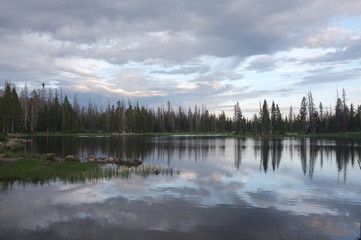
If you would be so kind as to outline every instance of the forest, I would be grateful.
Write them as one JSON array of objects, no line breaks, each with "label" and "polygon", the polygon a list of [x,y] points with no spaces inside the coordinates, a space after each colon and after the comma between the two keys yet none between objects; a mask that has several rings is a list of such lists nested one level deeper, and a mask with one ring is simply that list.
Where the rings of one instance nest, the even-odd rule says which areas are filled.
[{"label": "forest", "polygon": [[116,101],[116,104],[98,107],[95,103],[89,102],[87,107],[80,107],[75,95],[71,104],[66,94],[63,96],[62,90],[42,87],[29,93],[27,85],[18,93],[15,85],[10,82],[6,82],[3,91],[0,90],[0,128],[3,133],[53,132],[76,133],[82,132],[87,133],[138,133],[161,132],[231,132],[237,134],[250,134],[259,135],[282,134],[289,132],[306,133],[323,133],[356,132],[361,131],[361,105],[347,104],[345,90],[342,91],[342,96],[337,98],[334,108],[324,108],[322,103],[315,104],[311,91],[301,99],[298,112],[294,112],[291,105],[288,114],[282,114],[278,105],[274,102],[268,103],[265,99],[260,105],[259,112],[254,114],[251,118],[244,117],[239,101],[234,106],[233,117],[226,116],[224,111],[217,115],[208,111],[204,105],[186,109],[180,106],[175,109],[168,101],[165,107],[149,107],[124,101]]}]

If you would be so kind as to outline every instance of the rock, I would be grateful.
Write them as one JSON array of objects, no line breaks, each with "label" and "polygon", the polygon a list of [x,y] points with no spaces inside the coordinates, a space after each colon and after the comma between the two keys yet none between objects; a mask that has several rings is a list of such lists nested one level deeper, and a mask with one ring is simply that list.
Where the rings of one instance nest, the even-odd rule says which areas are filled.
[{"label": "rock", "polygon": [[114,163],[119,164],[123,164],[127,162],[123,159],[121,158],[120,158],[115,158],[114,161]]},{"label": "rock", "polygon": [[50,161],[56,161],[55,157],[56,157],[55,153],[47,153],[43,155],[42,154],[41,160]]},{"label": "rock", "polygon": [[68,155],[67,157],[66,155],[65,161],[68,162],[80,162],[80,158],[78,156],[72,155]]},{"label": "rock", "polygon": [[130,162],[135,165],[139,165],[142,164],[142,161],[141,161],[137,159],[134,159]]},{"label": "rock", "polygon": [[59,157],[55,157],[54,160],[54,161],[59,162],[64,162],[64,159],[63,159]]},{"label": "rock", "polygon": [[79,159],[81,163],[88,162],[88,161],[85,157],[81,156],[79,156]]},{"label": "rock", "polygon": [[106,160],[107,163],[113,163],[114,159],[113,157],[108,157]]},{"label": "rock", "polygon": [[94,162],[98,159],[97,158],[93,156],[90,156],[86,159],[90,162]]},{"label": "rock", "polygon": [[129,166],[138,166],[143,163],[141,162],[143,161],[141,161],[137,159],[131,159],[133,160],[128,160],[121,163],[119,164],[123,164]]}]

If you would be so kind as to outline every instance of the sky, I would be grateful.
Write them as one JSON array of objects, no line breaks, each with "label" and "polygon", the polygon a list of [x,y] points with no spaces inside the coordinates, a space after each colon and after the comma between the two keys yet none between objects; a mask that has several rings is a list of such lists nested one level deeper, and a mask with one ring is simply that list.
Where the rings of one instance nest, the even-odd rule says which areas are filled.
[{"label": "sky", "polygon": [[29,90],[41,88],[44,82],[46,88],[59,88],[72,99],[75,93],[80,104],[87,106],[89,100],[100,106],[108,103],[115,104],[117,100],[136,102],[149,107],[166,105],[169,100],[173,106],[191,107],[205,105],[209,111],[218,113],[223,110],[231,115],[234,105],[238,101],[245,115],[258,112],[259,103],[266,99],[270,104],[273,100],[286,115],[291,105],[297,111],[303,96],[311,91],[317,107],[320,101],[326,107],[334,107],[338,94],[345,88],[347,103],[361,104],[361,0],[315,0],[311,1],[291,0],[196,0],[26,0],[0,0],[0,72],[1,88],[9,79],[19,90],[27,84]]}]

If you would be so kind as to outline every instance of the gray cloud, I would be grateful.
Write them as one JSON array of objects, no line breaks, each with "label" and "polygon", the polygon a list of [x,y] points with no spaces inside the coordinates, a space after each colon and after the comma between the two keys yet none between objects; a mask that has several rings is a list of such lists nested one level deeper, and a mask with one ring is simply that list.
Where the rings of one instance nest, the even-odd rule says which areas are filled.
[{"label": "gray cloud", "polygon": [[336,82],[349,81],[353,81],[360,80],[361,78],[361,68],[356,68],[348,70],[339,72],[324,71],[323,69],[320,73],[316,73],[310,76],[304,77],[303,80],[298,83],[298,85],[307,85],[316,84],[327,83]]},{"label": "gray cloud", "polygon": [[167,74],[183,74],[185,75],[189,74],[198,73],[202,74],[207,72],[211,69],[210,68],[209,66],[184,66],[186,67],[181,67],[177,69],[169,70],[162,70],[152,71],[152,73]]},{"label": "gray cloud", "polygon": [[[218,106],[221,100],[233,101],[238,85],[228,83],[245,78],[238,68],[249,57],[258,55],[268,56],[281,51],[286,52],[295,48],[333,48],[337,51],[312,60],[305,60],[304,64],[357,60],[361,54],[361,41],[350,33],[339,30],[325,30],[337,16],[358,16],[361,12],[361,2],[356,1],[320,0],[309,2],[297,0],[275,0],[270,4],[268,0],[250,1],[225,0],[221,2],[214,0],[184,1],[150,0],[99,0],[61,1],[27,0],[0,1],[1,14],[0,19],[0,78],[9,79],[20,85],[27,82],[29,87],[37,88],[44,82],[60,87],[69,93],[80,92],[79,97],[87,103],[88,98],[96,98],[106,102],[108,98],[117,99],[121,98],[142,99],[152,102],[165,101],[173,97],[182,102],[190,101],[199,102],[209,101]],[[307,85],[316,79],[320,82],[336,81],[358,79],[357,70],[353,72],[324,75],[317,74],[304,78],[300,84]],[[271,57],[261,57],[250,63],[247,70],[254,70],[260,73],[273,70],[277,66]],[[242,93],[250,98],[266,95],[272,90],[251,89],[252,94]],[[225,62],[227,58],[236,59],[226,67],[219,63],[211,64],[209,58],[216,58]],[[177,86],[181,80],[194,85],[194,89],[181,89]],[[85,67],[81,64],[91,60],[106,66],[100,69],[91,62]],[[189,75],[196,74],[192,79],[179,79],[177,75]],[[138,64],[137,67],[129,68],[130,63]],[[104,73],[111,68],[112,74]],[[157,78],[155,74],[162,74],[161,78]],[[296,61],[291,56],[289,61]]]},{"label": "gray cloud", "polygon": [[240,80],[244,78],[244,75],[239,73],[233,72],[215,72],[217,73],[206,74],[200,75],[192,80],[190,81],[193,82],[217,82],[229,80],[231,81]]},{"label": "gray cloud", "polygon": [[316,61],[327,62],[338,62],[343,61],[356,60],[360,58],[361,54],[361,37],[360,39],[356,39],[349,41],[349,43],[336,50],[335,52],[329,53],[325,56],[318,59],[316,59]]},{"label": "gray cloud", "polygon": [[[128,60],[142,61],[148,58],[157,57],[175,59],[188,59],[201,54],[206,55],[213,55],[222,57],[234,55],[244,57],[251,55],[270,53],[277,51],[281,47],[291,46],[297,36],[292,37],[291,32],[295,35],[302,34],[307,30],[308,24],[314,26],[326,24],[335,13],[343,13],[358,14],[361,8],[361,4],[355,3],[334,1],[330,3],[319,0],[314,3],[281,0],[275,1],[271,4],[267,1],[263,0],[256,4],[252,1],[228,1],[220,3],[211,1],[181,1],[171,2],[163,0],[153,1],[142,0],[130,1],[51,1],[33,0],[26,3],[15,1],[1,3],[2,14],[1,19],[1,28],[17,33],[31,32],[45,34],[56,40],[78,44],[103,44],[109,42],[115,43],[114,48],[109,52],[104,49],[98,48],[89,49],[79,54],[120,62]],[[167,33],[167,39],[163,39],[156,35],[149,35],[149,33]],[[136,47],[123,49],[125,45],[130,45],[135,42]]]},{"label": "gray cloud", "polygon": [[275,60],[276,62],[276,60],[271,57],[267,56],[261,56],[250,62],[249,66],[245,69],[249,70],[253,70],[257,72],[261,72],[270,71],[276,68]]}]

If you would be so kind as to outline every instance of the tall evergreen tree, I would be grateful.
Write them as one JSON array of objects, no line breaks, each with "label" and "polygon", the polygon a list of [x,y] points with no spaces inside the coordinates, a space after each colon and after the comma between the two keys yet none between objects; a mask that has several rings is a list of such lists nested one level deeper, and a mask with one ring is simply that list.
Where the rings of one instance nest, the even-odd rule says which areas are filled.
[{"label": "tall evergreen tree", "polygon": [[2,118],[3,132],[11,133],[21,131],[23,126],[22,124],[23,122],[23,112],[19,98],[16,91],[15,87],[13,86],[8,82],[6,82],[5,86],[5,90],[4,94],[2,98]]},{"label": "tall evergreen tree", "polygon": [[307,102],[306,97],[303,97],[301,103],[298,116],[297,115],[297,120],[298,130],[302,132],[307,132],[308,125],[307,118]]},{"label": "tall evergreen tree", "polygon": [[237,102],[234,107],[234,126],[235,124],[234,129],[237,134],[242,134],[243,132],[242,126],[243,118],[243,117],[240,105],[239,106],[239,102]]},{"label": "tall evergreen tree", "polygon": [[75,120],[76,122],[74,111],[69,101],[67,96],[65,94],[64,101],[62,107],[63,113],[62,130],[65,132],[71,132],[76,131],[75,127],[76,125]]},{"label": "tall evergreen tree", "polygon": [[266,135],[270,133],[271,127],[271,123],[269,111],[268,105],[266,100],[264,100],[263,104],[260,110],[260,123],[262,134],[262,135]]},{"label": "tall evergreen tree", "polygon": [[318,127],[318,114],[315,108],[313,97],[311,92],[309,92],[308,95],[308,112],[309,116],[308,120],[309,122],[308,131],[312,133],[315,133]]}]

